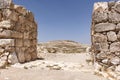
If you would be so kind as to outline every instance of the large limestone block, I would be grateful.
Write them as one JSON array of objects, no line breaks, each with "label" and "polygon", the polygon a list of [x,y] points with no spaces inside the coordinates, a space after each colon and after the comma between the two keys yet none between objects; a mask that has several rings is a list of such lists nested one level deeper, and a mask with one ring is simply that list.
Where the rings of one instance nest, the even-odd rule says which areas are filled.
[{"label": "large limestone block", "polygon": [[97,22],[107,21],[108,17],[107,12],[101,12],[97,11],[99,12],[95,12],[94,11],[93,16],[92,18],[94,22],[99,23]]},{"label": "large limestone block", "polygon": [[19,14],[13,10],[8,9],[4,9],[3,12],[4,18],[9,19],[10,19],[17,22],[18,20],[18,16]]},{"label": "large limestone block", "polygon": [[13,64],[18,63],[18,59],[16,53],[14,52],[12,53],[10,53],[9,57],[8,55],[8,60],[9,64]]},{"label": "large limestone block", "polygon": [[116,27],[116,30],[119,31],[120,29],[120,23],[118,23]]},{"label": "large limestone block", "polygon": [[9,46],[15,46],[14,41],[14,39],[0,39],[0,45],[1,47],[4,46],[2,47]]},{"label": "large limestone block", "polygon": [[1,28],[0,37],[1,38],[11,38],[11,30],[3,30],[3,32]]},{"label": "large limestone block", "polygon": [[21,63],[25,62],[25,58],[24,54],[25,48],[20,47],[16,47],[16,52],[18,59],[19,62]]},{"label": "large limestone block", "polygon": [[12,39],[13,38],[18,38],[16,39],[20,38],[23,38],[23,33],[18,32],[16,31],[12,31],[11,34]]},{"label": "large limestone block", "polygon": [[116,65],[120,64],[120,58],[118,57],[114,57],[111,59],[111,63],[114,65]]},{"label": "large limestone block", "polygon": [[100,23],[96,25],[95,26],[95,30],[94,28],[95,32],[103,32],[108,31],[115,30],[116,26],[115,24],[111,23]]},{"label": "large limestone block", "polygon": [[120,30],[117,35],[118,40],[120,40]]},{"label": "large limestone block", "polygon": [[19,13],[25,16],[26,15],[28,11],[23,7],[19,5],[14,5],[14,9]]},{"label": "large limestone block", "polygon": [[119,23],[120,21],[120,14],[114,11],[115,12],[109,12],[108,16],[108,20],[111,22],[115,23]]},{"label": "large limestone block", "polygon": [[31,43],[30,45],[30,40],[28,39],[24,39],[24,47],[30,47]]},{"label": "large limestone block", "polygon": [[107,33],[108,40],[111,41],[116,41],[117,40],[117,36],[115,32],[111,31]]},{"label": "large limestone block", "polygon": [[93,42],[98,43],[103,42],[107,42],[107,36],[100,33],[97,33],[93,35]]},{"label": "large limestone block", "polygon": [[102,43],[95,43],[93,44],[95,52],[102,51],[108,51],[108,47],[109,47],[108,43],[104,43],[100,42]]},{"label": "large limestone block", "polygon": [[30,39],[30,35],[31,37],[30,33],[31,32],[24,32],[24,39]]},{"label": "large limestone block", "polygon": [[27,20],[28,20],[32,22],[34,22],[34,17],[32,12],[28,11],[27,16],[26,14]]},{"label": "large limestone block", "polygon": [[94,4],[93,12],[94,11],[95,11],[101,8],[103,11],[108,10],[108,3],[106,2],[98,2]]},{"label": "large limestone block", "polygon": [[4,20],[0,22],[0,28],[9,29],[13,29],[14,25],[14,23],[13,23],[9,20]]},{"label": "large limestone block", "polygon": [[24,57],[25,55],[25,60],[28,61],[32,60],[31,59],[31,56],[29,50],[27,48],[25,51]]},{"label": "large limestone block", "polygon": [[115,42],[111,44],[110,47],[110,52],[115,52],[120,51],[120,42]]},{"label": "large limestone block", "polygon": [[38,58],[37,55],[37,51],[33,51],[35,52],[30,53],[32,61],[33,60],[34,60]]},{"label": "large limestone block", "polygon": [[0,0],[0,8],[11,8],[11,6],[12,0]]},{"label": "large limestone block", "polygon": [[23,39],[15,39],[15,46],[18,47],[22,47],[23,45]]},{"label": "large limestone block", "polygon": [[116,11],[120,13],[120,1],[117,1],[114,8]]}]

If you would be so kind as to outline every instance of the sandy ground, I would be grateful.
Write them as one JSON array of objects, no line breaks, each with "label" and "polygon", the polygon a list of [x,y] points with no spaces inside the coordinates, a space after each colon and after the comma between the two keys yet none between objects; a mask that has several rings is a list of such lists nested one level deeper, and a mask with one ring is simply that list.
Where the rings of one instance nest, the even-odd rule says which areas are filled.
[{"label": "sandy ground", "polygon": [[8,69],[4,69],[0,70],[0,80],[108,80],[104,78],[103,77],[94,75],[94,71],[93,66],[88,65],[86,62],[86,58],[88,58],[88,57],[85,53],[81,54],[64,54],[58,53],[60,54],[48,54],[44,55],[45,59],[46,60],[38,60],[30,62],[23,64],[19,64],[11,65],[13,66],[6,68]]}]

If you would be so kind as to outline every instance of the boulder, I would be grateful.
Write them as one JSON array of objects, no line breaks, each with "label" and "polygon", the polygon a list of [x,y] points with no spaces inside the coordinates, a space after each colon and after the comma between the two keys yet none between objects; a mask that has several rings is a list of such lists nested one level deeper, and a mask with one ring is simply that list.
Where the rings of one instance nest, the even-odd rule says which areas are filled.
[{"label": "boulder", "polygon": [[117,40],[117,36],[115,32],[111,31],[109,32],[107,32],[108,41],[116,41]]},{"label": "boulder", "polygon": [[115,42],[111,44],[110,47],[110,52],[115,52],[120,51],[120,42]]},{"label": "boulder", "polygon": [[116,26],[115,24],[111,23],[98,23],[100,24],[96,24],[94,29],[96,33],[97,32],[102,32],[115,30]]}]

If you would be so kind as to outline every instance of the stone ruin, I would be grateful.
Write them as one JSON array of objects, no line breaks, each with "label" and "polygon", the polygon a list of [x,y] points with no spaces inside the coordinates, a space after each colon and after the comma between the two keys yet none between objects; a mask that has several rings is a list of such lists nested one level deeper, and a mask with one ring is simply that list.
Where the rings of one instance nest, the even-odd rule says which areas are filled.
[{"label": "stone ruin", "polygon": [[18,62],[22,63],[33,60],[37,59],[37,29],[37,25],[35,21],[34,22],[34,17],[32,13],[28,10],[27,10],[23,7],[22,6],[13,4],[12,0],[0,0],[0,68],[4,68],[6,65],[14,63],[18,61]]},{"label": "stone ruin", "polygon": [[[94,56],[94,60],[95,68],[99,70],[97,71],[103,72],[107,71],[114,72],[115,76],[114,74],[114,77],[112,73],[111,76],[109,72],[109,76],[110,76],[116,80],[120,80],[120,1],[111,1],[109,2],[98,2],[94,4],[94,6],[92,18],[91,36],[92,46],[91,46],[92,48],[92,52]],[[99,64],[99,68],[98,66]]]}]

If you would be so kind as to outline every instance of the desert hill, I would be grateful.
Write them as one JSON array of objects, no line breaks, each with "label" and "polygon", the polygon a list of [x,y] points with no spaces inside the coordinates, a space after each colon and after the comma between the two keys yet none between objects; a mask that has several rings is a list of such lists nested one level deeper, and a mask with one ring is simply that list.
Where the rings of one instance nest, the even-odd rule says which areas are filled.
[{"label": "desert hill", "polygon": [[56,41],[51,41],[43,43],[38,43],[38,52],[41,53],[79,53],[86,52],[86,48],[90,47],[88,46],[90,45],[81,44],[81,43],[69,40],[54,40]]}]

